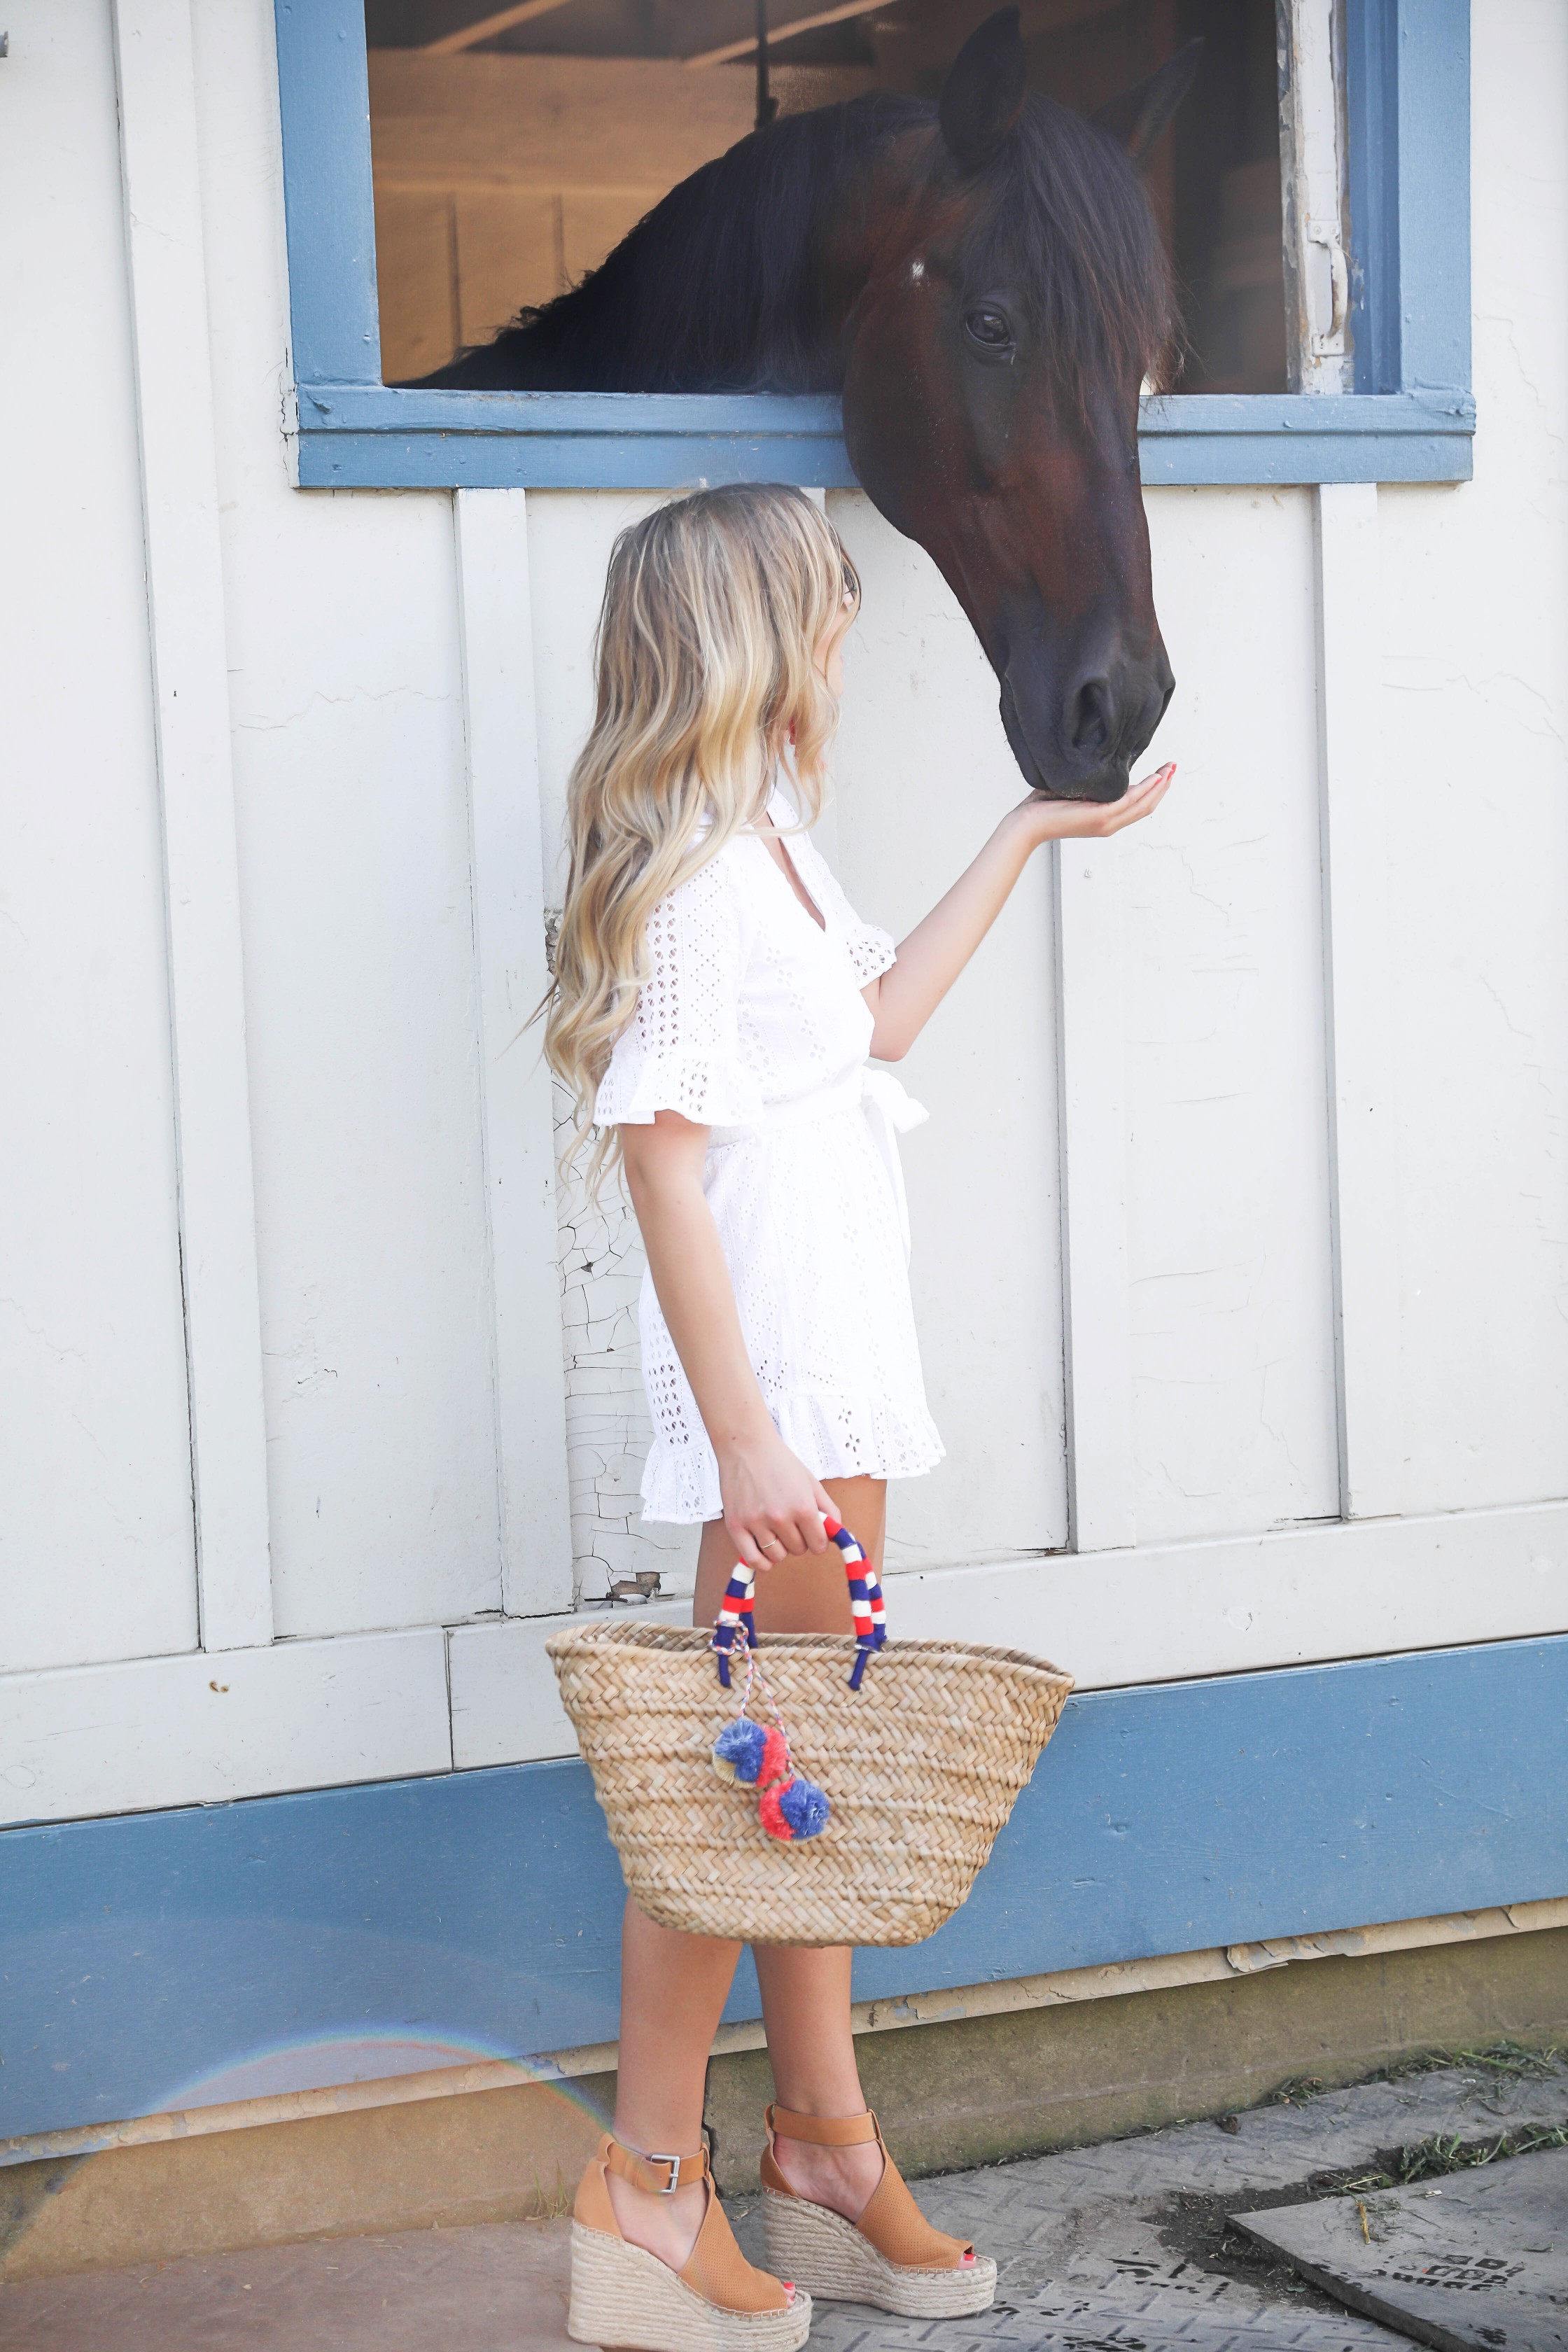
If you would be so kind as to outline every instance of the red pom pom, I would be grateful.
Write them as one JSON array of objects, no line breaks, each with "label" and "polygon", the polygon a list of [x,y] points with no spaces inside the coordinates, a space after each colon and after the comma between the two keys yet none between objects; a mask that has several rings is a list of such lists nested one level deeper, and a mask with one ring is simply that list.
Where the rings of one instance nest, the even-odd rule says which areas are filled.
[{"label": "red pom pom", "polygon": [[759,1811],[763,1826],[770,1836],[784,1841],[793,1841],[794,1832],[782,1811],[781,1802],[782,1790],[775,1787],[767,1790],[761,1799]]},{"label": "red pom pom", "polygon": [[787,1743],[781,1728],[775,1725],[767,1729],[758,1779],[761,1784],[787,1780],[793,1774]]}]

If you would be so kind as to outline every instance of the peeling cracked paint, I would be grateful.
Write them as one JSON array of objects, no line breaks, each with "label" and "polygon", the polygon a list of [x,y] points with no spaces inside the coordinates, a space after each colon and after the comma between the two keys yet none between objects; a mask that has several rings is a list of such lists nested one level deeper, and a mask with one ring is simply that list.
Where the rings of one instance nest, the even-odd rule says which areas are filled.
[{"label": "peeling cracked paint", "polygon": [[[617,1177],[606,1178],[597,1202],[590,1202],[581,1173],[575,1171],[557,1185],[558,1228],[574,1601],[602,1599],[614,1580],[657,1568],[668,1592],[691,1590],[696,1549],[695,1530],[641,1523],[639,1485],[652,1433],[642,1381],[637,1309],[645,1260],[636,1220]],[[558,1089],[555,1112],[558,1148],[564,1143],[571,1123],[565,1096]]]}]

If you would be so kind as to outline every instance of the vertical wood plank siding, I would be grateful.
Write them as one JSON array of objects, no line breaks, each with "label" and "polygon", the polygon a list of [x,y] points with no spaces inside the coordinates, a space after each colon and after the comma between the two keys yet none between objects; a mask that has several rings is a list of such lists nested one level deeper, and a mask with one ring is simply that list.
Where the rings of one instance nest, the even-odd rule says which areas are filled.
[{"label": "vertical wood plank siding", "polygon": [[175,1094],[181,1246],[186,1332],[201,1643],[217,1652],[269,1641],[272,1618],[259,1302],[223,573],[189,0],[115,0],[114,26],[161,800]]},{"label": "vertical wood plank siding", "polygon": [[1129,1314],[1125,920],[1126,877],[1118,845],[1064,840],[1053,848],[1058,954],[1058,1066],[1063,1281],[1063,1325],[1071,1549],[1085,1553],[1130,1546],[1136,1542]]},{"label": "vertical wood plank siding", "polygon": [[469,803],[480,1067],[504,1606],[510,1615],[569,1609],[573,1593],[551,1088],[538,1026],[529,1024],[548,983],[525,492],[456,494],[457,585]]},{"label": "vertical wood plank siding", "polygon": [[1392,1244],[1399,1212],[1395,1156],[1393,940],[1388,918],[1392,878],[1385,797],[1376,487],[1324,484],[1314,496],[1331,1189],[1342,1513],[1348,1518],[1393,1515],[1404,1507],[1406,1485],[1401,1404],[1399,1257]]}]

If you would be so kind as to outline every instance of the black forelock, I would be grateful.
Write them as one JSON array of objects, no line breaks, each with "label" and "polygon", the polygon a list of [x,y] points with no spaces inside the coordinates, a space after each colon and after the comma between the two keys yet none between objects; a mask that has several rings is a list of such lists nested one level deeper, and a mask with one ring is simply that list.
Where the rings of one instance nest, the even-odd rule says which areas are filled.
[{"label": "black forelock", "polygon": [[1149,378],[1163,386],[1173,363],[1177,330],[1172,273],[1143,184],[1117,142],[1095,124],[1047,97],[1031,93],[996,160],[984,175],[984,200],[960,253],[967,280],[976,290],[987,281],[1015,283],[1023,293],[1048,363],[1060,386],[1079,404],[1096,379]]}]

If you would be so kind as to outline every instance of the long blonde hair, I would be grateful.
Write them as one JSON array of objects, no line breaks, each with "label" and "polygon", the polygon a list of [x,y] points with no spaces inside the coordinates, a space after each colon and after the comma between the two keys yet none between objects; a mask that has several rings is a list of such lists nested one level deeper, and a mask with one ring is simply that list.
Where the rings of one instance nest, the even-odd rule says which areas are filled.
[{"label": "long blonde hair", "polygon": [[[837,618],[858,602],[858,583],[836,532],[811,499],[794,488],[745,484],[704,490],[667,504],[621,532],[613,549],[595,641],[596,706],[591,731],[572,772],[568,794],[570,868],[545,1028],[545,1056],[572,1095],[576,1121],[563,1157],[570,1161],[592,1130],[595,1093],[647,976],[647,928],[653,908],[763,811],[769,784],[792,746],[797,815],[807,824],[818,814],[837,709],[814,657]],[[593,1189],[618,1150],[618,1130],[599,1134],[588,1170]]]}]

